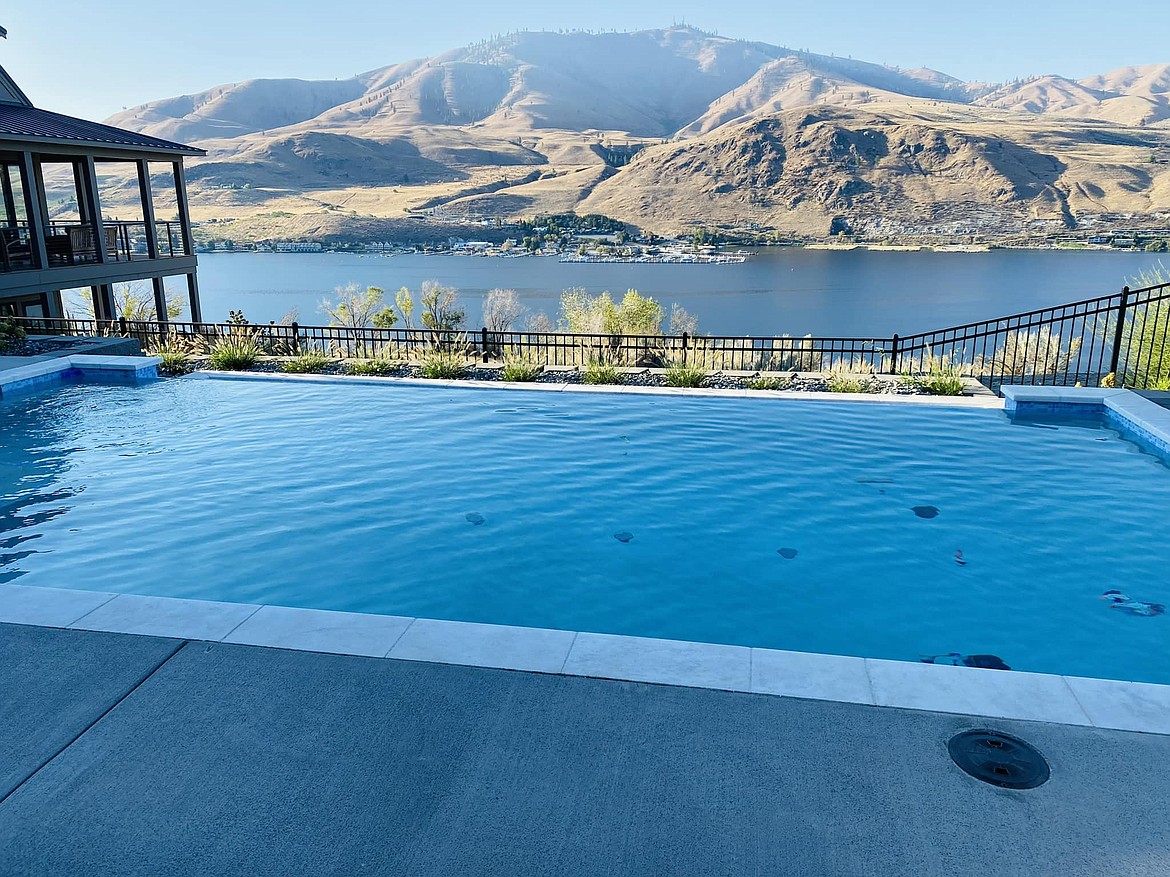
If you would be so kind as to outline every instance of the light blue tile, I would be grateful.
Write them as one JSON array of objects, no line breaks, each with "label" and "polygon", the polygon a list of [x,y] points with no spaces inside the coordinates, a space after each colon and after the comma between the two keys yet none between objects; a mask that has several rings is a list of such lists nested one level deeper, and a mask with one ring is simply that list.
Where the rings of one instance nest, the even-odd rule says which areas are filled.
[{"label": "light blue tile", "polygon": [[261,607],[254,605],[122,594],[71,624],[71,628],[190,639],[217,641],[225,637]]},{"label": "light blue tile", "polygon": [[4,622],[57,627],[66,627],[115,597],[113,593],[91,591],[32,587],[9,583],[0,585],[0,622]]},{"label": "light blue tile", "polygon": [[560,672],[576,634],[566,631],[439,620],[421,618],[415,620],[389,652],[388,658],[553,673]]},{"label": "light blue tile", "polygon": [[855,657],[762,649],[751,649],[751,692],[804,698],[872,704],[873,696],[864,659]]},{"label": "light blue tile", "polygon": [[587,633],[580,633],[574,642],[564,669],[565,674],[646,682],[693,687],[741,691],[751,691],[751,650],[746,647]]},{"label": "light blue tile", "polygon": [[1104,728],[1170,735],[1170,686],[1152,684],[1066,676],[1066,681],[1094,725]]},{"label": "light blue tile", "polygon": [[225,642],[329,653],[382,657],[395,645],[413,619],[403,617],[304,609],[275,606],[264,606],[225,638]]},{"label": "light blue tile", "polygon": [[1083,725],[1092,724],[1062,676],[883,660],[865,659],[877,705],[970,715]]}]

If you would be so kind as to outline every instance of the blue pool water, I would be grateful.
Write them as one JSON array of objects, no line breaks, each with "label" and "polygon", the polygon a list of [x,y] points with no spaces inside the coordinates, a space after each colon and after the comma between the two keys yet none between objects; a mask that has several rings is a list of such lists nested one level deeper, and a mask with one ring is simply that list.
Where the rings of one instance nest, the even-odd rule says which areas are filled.
[{"label": "blue pool water", "polygon": [[1165,517],[1170,505],[1170,468],[1110,431],[1089,423],[1019,424],[998,411],[810,401],[537,392],[407,386],[186,378],[139,387],[73,386],[0,404],[0,579],[19,583],[584,630],[909,660],[943,653],[996,654],[1014,669],[1170,683],[1170,615],[1139,617],[1111,607],[1101,594],[1117,588],[1136,600],[1170,604]]}]

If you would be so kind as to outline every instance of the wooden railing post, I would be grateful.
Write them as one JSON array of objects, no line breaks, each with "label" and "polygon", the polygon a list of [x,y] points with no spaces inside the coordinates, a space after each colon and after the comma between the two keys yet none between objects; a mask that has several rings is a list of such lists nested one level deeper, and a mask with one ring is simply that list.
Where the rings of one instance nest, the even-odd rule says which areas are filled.
[{"label": "wooden railing post", "polygon": [[1120,362],[1121,348],[1124,338],[1124,329],[1130,288],[1126,285],[1122,290],[1113,344],[1110,367],[1110,371],[1115,377],[1115,381],[1119,387],[1121,383],[1116,377]]}]

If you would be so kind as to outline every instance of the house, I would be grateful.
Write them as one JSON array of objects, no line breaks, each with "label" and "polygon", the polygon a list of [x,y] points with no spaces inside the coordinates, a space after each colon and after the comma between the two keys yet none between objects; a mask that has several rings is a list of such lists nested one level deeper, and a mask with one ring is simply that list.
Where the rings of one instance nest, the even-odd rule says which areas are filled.
[{"label": "house", "polygon": [[[184,158],[206,154],[196,148],[36,108],[2,67],[0,67],[0,315],[63,317],[62,290],[90,288],[96,318],[115,319],[113,284],[147,280],[152,284],[158,320],[167,320],[165,278],[185,277],[192,321],[202,321],[183,163]],[[102,206],[100,175],[114,175],[138,187],[132,219],[112,219]],[[178,214],[175,221],[157,221],[156,206],[165,202]],[[124,197],[117,212],[125,214]]]}]

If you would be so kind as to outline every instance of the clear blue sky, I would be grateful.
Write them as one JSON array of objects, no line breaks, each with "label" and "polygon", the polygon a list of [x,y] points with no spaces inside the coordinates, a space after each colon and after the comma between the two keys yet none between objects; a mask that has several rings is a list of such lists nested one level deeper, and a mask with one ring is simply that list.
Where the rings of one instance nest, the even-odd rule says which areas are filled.
[{"label": "clear blue sky", "polygon": [[879,0],[823,2],[695,2],[691,0],[591,0],[585,3],[492,3],[481,0],[413,0],[198,0],[173,6],[140,0],[27,0],[0,10],[0,24],[10,30],[7,43],[0,41],[0,60],[38,106],[95,119],[149,100],[199,91],[221,83],[261,77],[341,78],[414,57],[425,56],[513,30],[575,28],[630,30],[666,26],[677,20],[726,35],[906,67],[928,66],[967,80],[1003,81],[1045,72],[1078,78],[1127,65],[1170,62],[1170,6],[1163,0],[1093,5],[1045,0],[991,0],[884,3]]}]

